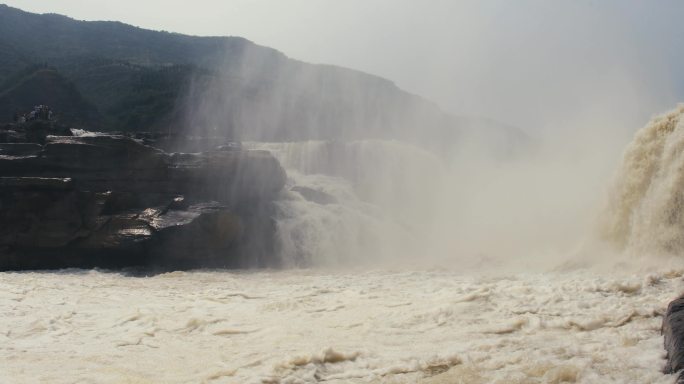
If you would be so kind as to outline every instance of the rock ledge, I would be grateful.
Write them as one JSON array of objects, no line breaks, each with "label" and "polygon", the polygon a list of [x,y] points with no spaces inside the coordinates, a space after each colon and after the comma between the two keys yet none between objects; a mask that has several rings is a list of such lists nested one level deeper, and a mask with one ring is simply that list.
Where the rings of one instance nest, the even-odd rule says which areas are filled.
[{"label": "rock ledge", "polygon": [[167,153],[128,137],[113,135],[82,137],[47,135],[38,143],[0,142],[0,270],[40,269],[74,267],[94,267],[113,268],[133,266],[149,266],[171,269],[203,267],[241,267],[270,265],[277,262],[273,257],[273,201],[285,183],[285,172],[275,158],[266,152],[232,148],[196,153]]}]

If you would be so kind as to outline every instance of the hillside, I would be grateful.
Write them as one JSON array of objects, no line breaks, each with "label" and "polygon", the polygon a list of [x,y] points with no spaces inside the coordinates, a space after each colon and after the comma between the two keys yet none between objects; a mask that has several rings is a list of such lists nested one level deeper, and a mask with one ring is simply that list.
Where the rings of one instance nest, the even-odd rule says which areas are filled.
[{"label": "hillside", "polygon": [[[385,138],[403,139],[440,146],[458,139],[464,128],[457,119],[442,112],[436,105],[401,90],[390,81],[360,72],[327,65],[313,65],[290,59],[274,49],[259,46],[239,37],[199,37],[147,30],[115,22],[84,22],[53,14],[38,15],[0,4],[0,84],[10,84],[14,89],[0,85],[0,92],[12,109],[28,109],[41,98],[42,88],[19,88],[11,81],[37,65],[50,69],[70,84],[72,105],[62,107],[66,110],[85,109],[72,118],[63,112],[64,122],[88,128],[93,125],[105,130],[138,131],[157,131],[250,140],[281,141],[305,139],[340,139]],[[501,126],[494,129],[508,142],[516,142],[525,135],[518,130]],[[12,111],[0,108],[0,122],[10,120]],[[86,104],[96,109],[92,114]]]},{"label": "hillside", "polygon": [[49,105],[59,113],[58,118],[76,125],[86,125],[98,128],[103,126],[102,118],[95,107],[84,99],[72,83],[67,80],[55,70],[39,66],[37,67],[30,67],[25,71],[19,73],[5,82],[4,90],[0,94],[0,116],[13,116],[15,112],[26,111],[28,106],[35,105]]}]

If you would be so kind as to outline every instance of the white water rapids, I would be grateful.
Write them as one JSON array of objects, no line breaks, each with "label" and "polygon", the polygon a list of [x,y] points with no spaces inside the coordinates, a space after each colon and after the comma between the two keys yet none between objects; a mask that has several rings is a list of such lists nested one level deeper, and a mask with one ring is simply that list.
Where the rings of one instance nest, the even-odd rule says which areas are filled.
[{"label": "white water rapids", "polygon": [[178,272],[143,278],[93,271],[66,271],[58,273],[3,273],[0,278],[0,362],[0,383],[363,383],[672,383],[673,379],[660,373],[663,357],[660,316],[673,293],[682,290],[682,269],[650,273],[581,271],[489,277],[448,271],[384,271],[330,272],[322,270],[293,270],[273,272]]},{"label": "white water rapids", "polygon": [[428,236],[435,207],[436,195],[441,192],[440,183],[445,174],[440,161],[428,152],[409,145],[391,141],[334,142],[314,141],[287,143],[247,143],[246,147],[267,150],[276,156],[288,172],[288,184],[278,204],[279,212],[277,224],[280,257],[285,265],[327,266],[342,265],[354,265],[371,260],[377,263],[389,260],[397,261],[416,252],[418,244],[430,243]]},{"label": "white water rapids", "polygon": [[[672,383],[674,378],[661,373],[664,355],[660,326],[667,303],[683,290],[684,267],[676,258],[644,257],[597,263],[565,262],[543,247],[535,249],[549,265],[537,266],[540,257],[518,258],[520,244],[541,244],[547,236],[545,219],[556,220],[559,214],[532,217],[537,225],[530,235],[518,230],[528,224],[516,213],[536,208],[546,213],[555,190],[567,190],[562,175],[530,190],[540,190],[539,196],[508,188],[504,198],[535,202],[534,206],[493,199],[485,189],[466,204],[450,204],[469,183],[451,181],[452,171],[431,153],[397,142],[362,141],[343,143],[314,142],[277,144],[251,143],[246,147],[271,150],[288,171],[289,183],[277,205],[278,250],[284,270],[176,272],[144,277],[101,271],[77,271],[0,273],[0,383],[471,383]],[[608,209],[603,212],[604,236],[624,247],[634,243],[643,245],[646,234],[659,251],[678,253],[679,207],[679,173],[680,110],[672,117],[657,121],[640,134],[627,152]],[[511,172],[505,167],[487,183],[500,195]],[[580,252],[592,261],[609,258],[600,249],[587,248]],[[469,241],[486,249],[483,253],[461,245]],[[520,173],[511,178],[518,184],[527,181]],[[490,218],[482,207],[490,207],[498,216]],[[486,243],[475,235],[489,235]],[[456,211],[476,215],[455,216]],[[508,251],[507,261],[497,257]]]}]

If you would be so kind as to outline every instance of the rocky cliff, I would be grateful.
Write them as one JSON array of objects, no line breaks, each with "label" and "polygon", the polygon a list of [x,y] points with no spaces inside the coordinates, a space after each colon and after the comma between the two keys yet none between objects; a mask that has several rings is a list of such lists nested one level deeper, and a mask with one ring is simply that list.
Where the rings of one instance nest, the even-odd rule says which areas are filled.
[{"label": "rocky cliff", "polygon": [[31,141],[29,131],[38,129],[35,124],[8,126],[0,134],[0,187],[0,270],[38,268],[153,266],[166,268],[217,267],[242,267],[275,263],[272,250],[274,227],[271,217],[273,200],[285,183],[285,173],[275,158],[266,152],[244,150],[230,146],[200,153],[167,153],[128,137],[115,135],[93,135],[86,137],[40,135],[31,143],[10,141]]}]

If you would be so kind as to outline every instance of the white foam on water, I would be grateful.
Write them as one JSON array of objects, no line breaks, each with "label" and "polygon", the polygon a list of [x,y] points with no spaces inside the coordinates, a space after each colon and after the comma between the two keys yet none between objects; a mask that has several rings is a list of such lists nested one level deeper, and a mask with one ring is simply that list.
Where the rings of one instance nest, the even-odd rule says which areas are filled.
[{"label": "white foam on water", "polygon": [[661,374],[664,354],[660,332],[661,317],[673,293],[682,291],[682,270],[644,270],[622,267],[610,271],[586,269],[559,272],[488,275],[450,271],[359,271],[303,270],[247,272],[177,272],[142,278],[94,271],[0,273],[0,362],[0,383],[63,383],[84,382],[107,383],[313,383],[317,382],[344,383],[673,383],[673,377]]}]

